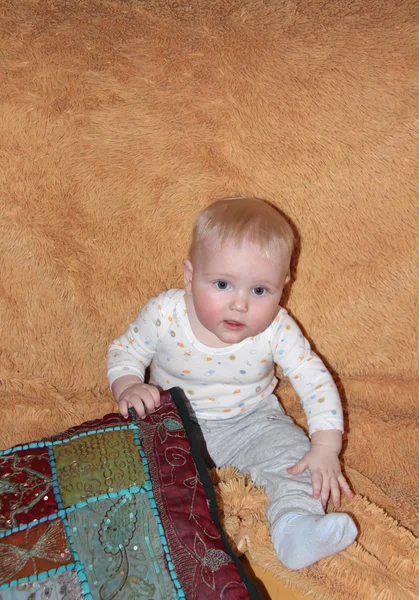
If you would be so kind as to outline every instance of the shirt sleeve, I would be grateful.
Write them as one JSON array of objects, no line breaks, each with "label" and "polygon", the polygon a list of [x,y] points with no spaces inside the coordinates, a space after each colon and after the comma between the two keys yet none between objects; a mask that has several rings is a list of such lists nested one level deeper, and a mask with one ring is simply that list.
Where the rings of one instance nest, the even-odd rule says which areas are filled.
[{"label": "shirt sleeve", "polygon": [[140,311],[134,322],[129,324],[127,331],[113,341],[108,347],[107,360],[107,376],[110,388],[116,379],[126,375],[136,375],[144,382],[145,370],[150,364],[157,350],[160,330],[164,316],[164,309],[168,299],[166,293],[151,299]]},{"label": "shirt sleeve", "polygon": [[299,397],[305,412],[310,436],[316,431],[337,429],[343,432],[343,413],[339,393],[332,377],[323,362],[311,349],[309,342],[303,335],[298,325],[285,309],[281,309],[273,324],[273,334],[271,340],[272,349],[274,360],[282,369],[284,375],[288,378]]}]

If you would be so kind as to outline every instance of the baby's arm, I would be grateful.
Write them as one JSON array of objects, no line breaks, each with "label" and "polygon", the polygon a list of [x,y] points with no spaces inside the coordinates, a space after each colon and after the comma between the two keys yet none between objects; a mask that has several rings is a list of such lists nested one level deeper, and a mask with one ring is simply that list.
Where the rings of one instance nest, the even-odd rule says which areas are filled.
[{"label": "baby's arm", "polygon": [[160,396],[158,388],[144,383],[145,369],[151,362],[156,352],[158,341],[158,327],[156,323],[162,318],[159,313],[161,297],[151,299],[138,315],[135,321],[129,325],[127,331],[111,343],[108,349],[107,360],[107,374],[110,387],[119,407],[122,416],[128,418],[128,408],[133,407],[141,418],[145,418],[146,412],[153,412],[160,404]]},{"label": "baby's arm", "polygon": [[311,441],[311,448],[296,465],[288,469],[289,473],[295,475],[309,469],[311,473],[313,486],[313,495],[316,499],[321,496],[323,505],[326,506],[330,493],[335,507],[340,506],[340,489],[350,498],[353,494],[341,471],[339,456],[342,446],[343,418],[341,403],[337,389],[332,377],[319,357],[311,350],[309,342],[304,337],[296,322],[285,311],[281,309],[272,341],[275,362],[282,368],[284,373],[289,379],[300,398],[307,417]]}]

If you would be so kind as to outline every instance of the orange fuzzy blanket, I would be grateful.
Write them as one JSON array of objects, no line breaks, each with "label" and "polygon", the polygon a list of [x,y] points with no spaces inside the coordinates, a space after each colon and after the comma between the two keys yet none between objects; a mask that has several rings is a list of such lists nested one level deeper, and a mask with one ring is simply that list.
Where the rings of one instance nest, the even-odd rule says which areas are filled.
[{"label": "orange fuzzy blanket", "polygon": [[[71,0],[4,0],[1,4],[0,220],[1,392],[1,447],[47,435],[114,409],[105,378],[104,356],[109,339],[120,333],[150,295],[181,284],[181,260],[187,252],[191,225],[198,210],[215,197],[249,193],[273,201],[291,217],[299,231],[301,243],[291,291],[285,302],[332,370],[341,389],[347,422],[344,467],[358,496],[344,508],[357,519],[361,532],[359,541],[347,551],[299,573],[286,572],[273,556],[263,515],[263,499],[228,470],[219,485],[228,533],[242,551],[247,547],[254,560],[318,598],[399,600],[414,598],[418,524],[418,436],[416,303],[418,278],[416,254],[418,170],[417,83],[419,12],[411,0],[304,1],[300,0],[152,0]],[[277,392],[288,412],[303,425],[303,414],[290,385],[284,381]]]}]

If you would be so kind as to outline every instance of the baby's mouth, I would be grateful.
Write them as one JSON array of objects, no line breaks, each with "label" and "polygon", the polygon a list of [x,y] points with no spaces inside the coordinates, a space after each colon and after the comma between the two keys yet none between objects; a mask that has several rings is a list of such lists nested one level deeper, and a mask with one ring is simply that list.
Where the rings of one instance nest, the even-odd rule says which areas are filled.
[{"label": "baby's mouth", "polygon": [[241,323],[233,320],[224,320],[224,323],[227,328],[234,330],[239,330],[243,328],[245,326]]}]

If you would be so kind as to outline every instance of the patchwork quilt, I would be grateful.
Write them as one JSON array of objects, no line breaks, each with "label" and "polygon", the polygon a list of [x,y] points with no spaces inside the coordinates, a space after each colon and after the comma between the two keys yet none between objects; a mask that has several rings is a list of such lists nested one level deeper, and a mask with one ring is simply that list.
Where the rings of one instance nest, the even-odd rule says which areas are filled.
[{"label": "patchwork quilt", "polygon": [[127,421],[117,414],[110,414],[98,420],[88,422],[47,439],[14,447],[0,452],[0,600],[82,599],[119,600],[179,600],[184,598],[202,600],[240,600],[260,598],[256,588],[247,578],[240,563],[231,551],[220,525],[214,490],[199,451],[181,390],[175,388],[164,393],[162,407],[143,421],[133,413]]}]

